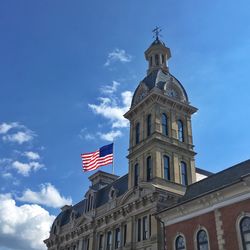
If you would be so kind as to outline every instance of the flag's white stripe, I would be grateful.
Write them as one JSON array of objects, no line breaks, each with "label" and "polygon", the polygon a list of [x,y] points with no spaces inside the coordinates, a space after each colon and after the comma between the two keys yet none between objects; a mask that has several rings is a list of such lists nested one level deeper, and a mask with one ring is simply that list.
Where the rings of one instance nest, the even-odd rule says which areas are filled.
[{"label": "flag's white stripe", "polygon": [[91,169],[97,166],[102,166],[103,164],[105,165],[113,162],[113,156],[109,156],[109,157],[104,158],[106,159],[102,159],[94,163],[95,164],[90,164],[86,166],[85,164],[83,167],[83,168],[87,170],[90,169]]},{"label": "flag's white stripe", "polygon": [[103,164],[108,161],[112,161],[114,159],[110,157],[111,158],[109,158],[95,162],[95,163],[83,166],[83,168],[87,169],[90,168],[94,167],[94,166]]},{"label": "flag's white stripe", "polygon": [[82,157],[91,157],[96,154],[99,154],[99,150],[91,153],[81,154]]},{"label": "flag's white stripe", "polygon": [[95,170],[100,167],[105,166],[112,163],[114,161],[110,160],[106,162],[104,162],[104,163],[99,165],[99,164],[90,168],[86,169],[87,168],[83,168],[84,171],[91,171]]},{"label": "flag's white stripe", "polygon": [[93,164],[98,161],[106,158],[112,156],[113,158],[113,154],[108,154],[110,155],[107,155],[103,157],[97,157],[93,159],[87,161],[83,159],[82,163],[83,163],[84,166],[91,164]]}]

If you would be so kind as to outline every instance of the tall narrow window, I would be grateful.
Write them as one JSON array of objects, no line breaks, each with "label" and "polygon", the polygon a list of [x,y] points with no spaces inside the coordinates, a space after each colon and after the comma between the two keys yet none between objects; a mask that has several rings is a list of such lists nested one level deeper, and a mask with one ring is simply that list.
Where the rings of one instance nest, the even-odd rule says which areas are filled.
[{"label": "tall narrow window", "polygon": [[134,169],[134,185],[137,186],[138,186],[139,174],[139,168],[138,164],[135,164]]},{"label": "tall narrow window", "polygon": [[151,115],[150,113],[147,117],[147,135],[148,137],[151,133],[151,128],[152,130],[151,125],[152,127],[151,122]]},{"label": "tall narrow window", "polygon": [[151,222],[152,218],[150,214],[149,216],[149,236],[151,236]]},{"label": "tall narrow window", "polygon": [[180,235],[180,236],[177,237],[175,243],[175,250],[185,250],[186,249],[184,237]]},{"label": "tall narrow window", "polygon": [[135,140],[136,144],[138,144],[140,140],[140,123],[137,123],[136,126],[136,133],[135,138],[136,136]]},{"label": "tall narrow window", "polygon": [[87,238],[86,241],[86,248],[84,249],[89,250],[89,238]]},{"label": "tall narrow window", "polygon": [[197,234],[197,249],[200,250],[209,250],[208,239],[207,234],[204,230],[200,230]]},{"label": "tall narrow window", "polygon": [[178,127],[178,140],[182,142],[184,142],[184,133],[183,122],[180,120],[179,119],[177,123]]},{"label": "tall narrow window", "polygon": [[127,245],[126,244],[127,238],[127,224],[125,224],[123,228],[123,246]]},{"label": "tall narrow window", "polygon": [[153,57],[151,55],[150,60],[150,68],[152,65],[153,61]]},{"label": "tall narrow window", "polygon": [[158,66],[159,64],[159,55],[157,53],[155,56],[155,65]]},{"label": "tall narrow window", "polygon": [[169,157],[165,155],[163,158],[164,164],[164,179],[169,180],[170,180],[170,168]]},{"label": "tall narrow window", "polygon": [[119,248],[120,246],[121,239],[119,238],[121,238],[120,233],[120,228],[116,228],[115,233],[115,249]]},{"label": "tall narrow window", "polygon": [[241,220],[240,225],[240,229],[242,241],[242,245],[244,250],[249,250],[250,248],[250,217],[245,217]]},{"label": "tall narrow window", "polygon": [[162,60],[162,64],[164,64],[165,59],[163,53],[161,56]]},{"label": "tall narrow window", "polygon": [[104,249],[103,240],[103,236],[102,233],[99,237],[99,250],[103,250]]},{"label": "tall narrow window", "polygon": [[180,168],[181,174],[181,183],[182,185],[186,185],[188,184],[187,175],[187,167],[186,163],[182,161],[180,166],[181,170]]},{"label": "tall narrow window", "polygon": [[107,248],[105,249],[110,250],[112,249],[112,233],[110,230],[107,234],[107,246],[106,244]]},{"label": "tall narrow window", "polygon": [[91,210],[90,209],[90,201],[91,195],[89,193],[88,198],[88,206],[87,211]]},{"label": "tall narrow window", "polygon": [[138,219],[137,222],[137,240],[140,241],[141,241],[141,219]]},{"label": "tall narrow window", "polygon": [[148,158],[147,156],[147,181],[150,181],[152,178],[152,159],[150,155]]},{"label": "tall narrow window", "polygon": [[149,239],[148,238],[148,218],[149,217],[145,216],[143,218],[143,240]]},{"label": "tall narrow window", "polygon": [[168,119],[166,114],[164,112],[162,115],[162,133],[167,136],[168,134]]}]

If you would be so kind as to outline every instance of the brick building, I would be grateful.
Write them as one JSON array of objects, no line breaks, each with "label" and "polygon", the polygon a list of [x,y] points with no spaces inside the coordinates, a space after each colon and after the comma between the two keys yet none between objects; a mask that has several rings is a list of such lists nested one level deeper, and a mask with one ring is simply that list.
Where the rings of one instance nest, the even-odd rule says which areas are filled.
[{"label": "brick building", "polygon": [[212,175],[207,178],[188,186],[184,196],[180,198],[176,204],[165,209],[158,214],[159,218],[163,221],[165,229],[165,240],[166,244],[165,249],[202,249],[221,250],[225,249],[230,250],[246,250],[250,249],[250,159],[218,173]]}]

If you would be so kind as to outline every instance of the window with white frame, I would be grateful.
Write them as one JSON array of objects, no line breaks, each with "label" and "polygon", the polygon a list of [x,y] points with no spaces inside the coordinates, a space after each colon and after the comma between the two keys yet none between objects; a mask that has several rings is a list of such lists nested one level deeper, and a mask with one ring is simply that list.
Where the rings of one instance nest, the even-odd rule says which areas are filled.
[{"label": "window with white frame", "polygon": [[184,237],[181,235],[180,235],[176,238],[175,243],[175,250],[186,250],[186,246]]},{"label": "window with white frame", "polygon": [[200,250],[209,250],[208,236],[207,235],[206,231],[202,229],[203,230],[199,230],[197,233],[197,249]]}]

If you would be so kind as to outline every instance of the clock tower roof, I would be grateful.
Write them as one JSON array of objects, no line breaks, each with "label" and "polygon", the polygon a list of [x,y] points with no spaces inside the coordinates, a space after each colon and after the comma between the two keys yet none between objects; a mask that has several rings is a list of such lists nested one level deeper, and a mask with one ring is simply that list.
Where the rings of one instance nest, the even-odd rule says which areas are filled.
[{"label": "clock tower roof", "polygon": [[156,69],[146,76],[140,83],[136,89],[133,96],[131,106],[132,107],[144,99],[144,97],[148,95],[152,89],[156,88],[162,92],[162,93],[170,98],[175,100],[181,102],[188,104],[189,103],[187,94],[182,84],[171,74],[167,71],[165,71],[162,69]]}]

